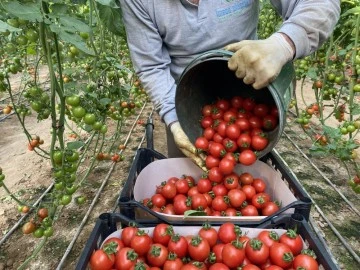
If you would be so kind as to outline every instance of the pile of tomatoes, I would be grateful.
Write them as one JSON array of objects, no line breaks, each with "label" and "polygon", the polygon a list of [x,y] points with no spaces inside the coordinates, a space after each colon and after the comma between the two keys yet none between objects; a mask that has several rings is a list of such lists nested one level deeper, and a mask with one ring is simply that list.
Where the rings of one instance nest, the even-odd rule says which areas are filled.
[{"label": "pile of tomatoes", "polygon": [[261,215],[268,216],[274,214],[279,210],[279,206],[277,202],[271,201],[269,194],[265,192],[266,186],[266,182],[260,178],[254,178],[251,173],[244,172],[239,175],[234,172],[223,177],[219,177],[216,181],[209,173],[208,177],[203,176],[197,181],[191,176],[184,176],[180,178],[175,177],[171,177],[156,188],[155,194],[150,198],[142,199],[142,203],[154,211],[174,215],[183,215],[190,210],[203,211],[208,216],[257,216]]},{"label": "pile of tomatoes", "polygon": [[256,152],[264,150],[270,142],[266,133],[275,129],[278,125],[278,108],[274,105],[269,105],[262,103],[258,103],[252,98],[243,98],[239,96],[235,96],[231,100],[221,99],[217,100],[214,104],[207,104],[202,109],[202,118],[200,122],[203,132],[202,136],[197,138],[195,142],[195,146],[199,151],[203,152],[207,155],[206,162],[207,169],[219,168],[224,175],[232,171],[231,167],[238,162],[245,165],[251,165],[257,160]]},{"label": "pile of tomatoes", "polygon": [[204,269],[215,270],[232,269],[253,270],[261,270],[302,269],[313,270],[318,269],[318,264],[312,251],[304,248],[302,238],[293,229],[281,234],[273,230],[262,230],[254,231],[255,237],[249,237],[248,234],[242,232],[241,228],[231,223],[225,223],[216,229],[207,224],[193,232],[189,230],[189,235],[181,235],[175,232],[173,226],[162,223],[153,228],[153,233],[134,227],[127,227],[123,229],[119,238],[115,237],[108,238],[103,244],[102,248],[95,251],[92,255],[90,261],[91,270],[100,270],[114,269],[121,270],[136,269],[195,270]]}]

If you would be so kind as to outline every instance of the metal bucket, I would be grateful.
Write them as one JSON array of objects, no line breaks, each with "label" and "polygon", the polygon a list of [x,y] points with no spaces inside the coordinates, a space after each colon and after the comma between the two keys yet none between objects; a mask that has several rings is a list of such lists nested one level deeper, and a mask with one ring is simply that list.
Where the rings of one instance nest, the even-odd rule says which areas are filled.
[{"label": "metal bucket", "polygon": [[286,112],[291,99],[294,87],[293,80],[295,72],[292,63],[287,63],[283,68],[276,80],[269,85],[266,89],[256,90],[251,86],[243,83],[244,82],[236,77],[234,72],[228,69],[228,61],[233,53],[221,50],[214,50],[201,55],[192,61],[184,70],[178,82],[176,92],[175,102],[178,119],[181,126],[191,142],[195,142],[196,138],[202,135],[202,128],[199,122],[201,115],[201,110],[204,105],[213,103],[219,98],[224,98],[229,99],[234,96],[253,97],[257,103],[274,104],[277,106],[279,113],[279,123],[277,128],[267,133],[269,140],[268,146],[262,151],[258,153],[258,158],[262,157],[273,149],[280,138],[286,123]]}]

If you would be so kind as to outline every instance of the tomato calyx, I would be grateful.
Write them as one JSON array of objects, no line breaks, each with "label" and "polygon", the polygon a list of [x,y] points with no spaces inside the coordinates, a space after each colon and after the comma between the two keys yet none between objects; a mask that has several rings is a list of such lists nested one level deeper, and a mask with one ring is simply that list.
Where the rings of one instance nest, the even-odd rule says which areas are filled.
[{"label": "tomato calyx", "polygon": [[262,247],[263,246],[263,242],[258,239],[254,238],[249,241],[249,245],[251,246],[253,250],[260,250]]},{"label": "tomato calyx", "polygon": [[109,256],[109,255],[117,253],[116,252],[116,248],[117,250],[118,244],[115,242],[111,242],[107,244],[103,247],[103,251]]},{"label": "tomato calyx", "polygon": [[317,258],[317,257],[314,251],[310,249],[305,249],[301,251],[301,254],[310,256],[311,257],[315,259]]},{"label": "tomato calyx", "polygon": [[203,240],[199,235],[195,236],[191,239],[191,245],[197,247],[195,246],[199,246]]},{"label": "tomato calyx", "polygon": [[238,225],[234,225],[234,232],[237,237],[244,235],[243,234],[242,230],[241,229]]},{"label": "tomato calyx", "polygon": [[214,252],[210,252],[208,257],[207,260],[210,264],[214,264],[216,262],[217,258],[215,253]]},{"label": "tomato calyx", "polygon": [[277,241],[278,241],[280,237],[279,236],[275,231],[270,231],[269,234],[269,236],[272,240]]},{"label": "tomato calyx", "polygon": [[284,253],[282,258],[284,262],[288,262],[288,263],[293,261],[294,257],[292,253],[291,252],[288,252]]},{"label": "tomato calyx", "polygon": [[162,247],[161,249],[161,247],[156,245],[152,245],[151,250],[150,248],[149,254],[150,254],[155,257],[159,257],[161,254]]},{"label": "tomato calyx", "polygon": [[297,230],[288,229],[286,233],[287,236],[292,239],[295,239],[298,235],[296,231]]},{"label": "tomato calyx", "polygon": [[210,223],[206,222],[202,225],[202,228],[205,230],[210,230],[212,227]]},{"label": "tomato calyx", "polygon": [[126,256],[128,260],[132,261],[136,261],[138,257],[138,255],[135,251],[134,249],[131,249],[127,251]]},{"label": "tomato calyx", "polygon": [[168,260],[173,261],[177,259],[179,257],[175,254],[177,253],[171,252],[169,252],[167,259]]}]

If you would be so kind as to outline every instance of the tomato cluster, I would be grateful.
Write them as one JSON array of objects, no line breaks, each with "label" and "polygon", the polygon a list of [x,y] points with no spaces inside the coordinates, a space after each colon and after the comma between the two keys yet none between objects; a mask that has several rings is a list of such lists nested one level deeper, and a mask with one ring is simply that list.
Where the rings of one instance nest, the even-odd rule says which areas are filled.
[{"label": "tomato cluster", "polygon": [[154,211],[174,215],[185,215],[186,211],[193,210],[205,212],[207,216],[255,216],[262,215],[266,216],[271,215],[279,210],[279,206],[277,202],[271,201],[269,194],[265,192],[266,184],[264,180],[260,178],[254,178],[250,173],[244,172],[239,175],[234,172],[224,177],[220,175],[216,180],[215,175],[210,172],[208,177],[203,176],[195,183],[194,177],[188,176],[183,176],[182,178],[172,177],[165,181],[159,186],[157,186],[155,194],[150,198],[142,199],[142,203]]},{"label": "tomato cluster", "polygon": [[29,151],[33,151],[34,149],[34,148],[38,147],[44,143],[44,140],[39,137],[40,136],[35,135],[33,136],[32,137],[30,141],[29,140],[28,149]]},{"label": "tomato cluster", "polygon": [[278,124],[278,108],[274,105],[269,105],[262,103],[257,103],[252,97],[244,98],[239,96],[235,96],[230,100],[220,99],[214,104],[207,104],[202,109],[201,127],[203,128],[203,135],[195,140],[195,146],[199,151],[203,152],[207,155],[206,162],[206,167],[210,170],[214,168],[219,168],[223,175],[231,173],[236,163],[239,162],[245,165],[252,165],[256,160],[256,151],[261,151],[265,149],[269,142],[266,132],[274,130]]},{"label": "tomato cluster", "polygon": [[224,223],[217,230],[209,224],[204,224],[202,228],[187,235],[177,234],[171,225],[161,223],[155,226],[152,233],[148,233],[144,230],[133,227],[127,227],[122,230],[121,236],[108,238],[103,244],[101,249],[96,250],[92,255],[90,261],[91,270],[99,270],[116,269],[120,270],[135,269],[162,269],[169,270],[184,269],[203,269],[216,270],[241,268],[246,270],[266,269],[264,270],[295,269],[301,269],[314,270],[318,269],[318,264],[312,251],[304,248],[302,239],[295,231],[290,230],[280,235],[275,230],[262,230],[254,231],[255,237],[249,237],[247,233],[243,233],[240,227],[231,223]]},{"label": "tomato cluster", "polygon": [[[32,233],[35,238],[40,238],[44,236],[47,237],[51,237],[53,234],[53,229],[52,225],[53,221],[52,220],[49,216],[49,212],[47,208],[40,208],[37,213],[37,220],[33,219],[23,225],[22,230],[23,234],[30,234]],[[24,213],[28,212],[30,207],[26,206],[19,206],[18,210]]]}]

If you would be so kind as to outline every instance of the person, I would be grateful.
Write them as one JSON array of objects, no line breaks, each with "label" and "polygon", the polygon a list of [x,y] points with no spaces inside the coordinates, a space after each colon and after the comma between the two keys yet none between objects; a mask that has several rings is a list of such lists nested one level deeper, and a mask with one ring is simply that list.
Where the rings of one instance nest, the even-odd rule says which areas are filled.
[{"label": "person", "polygon": [[295,59],[309,55],[322,45],[331,33],[340,15],[340,0],[299,0],[295,1],[283,0],[271,0],[272,4],[283,18],[283,23],[278,31],[265,40],[257,40],[257,28],[260,5],[259,0],[120,0],[120,5],[124,22],[131,59],[135,70],[161,118],[167,127],[168,157],[187,156],[204,169],[203,156],[198,155],[197,151],[182,129],[178,121],[175,109],[175,101],[176,83],[185,67],[197,56],[209,50],[224,48],[235,53],[228,62],[229,69],[234,71],[237,77],[257,89],[263,88],[276,78],[284,64]]}]

